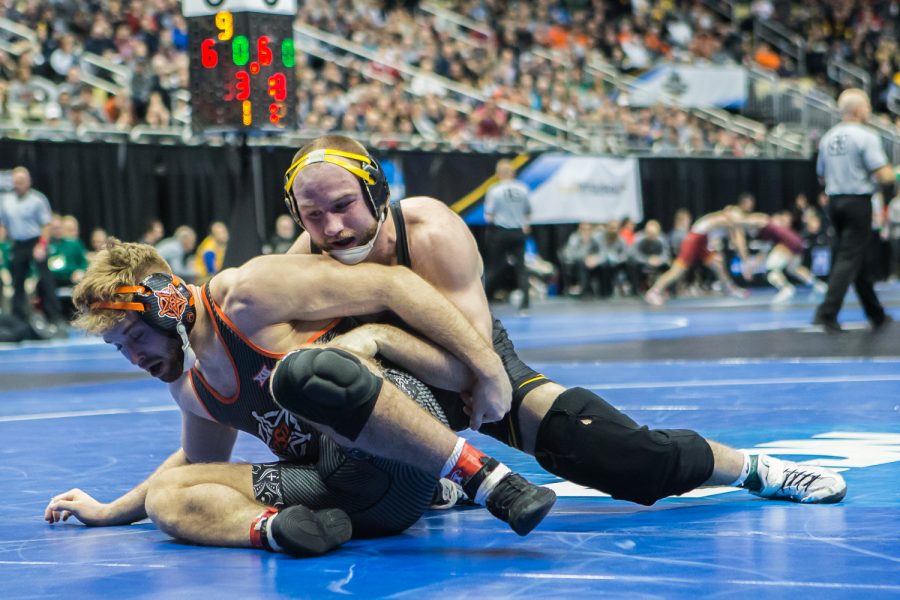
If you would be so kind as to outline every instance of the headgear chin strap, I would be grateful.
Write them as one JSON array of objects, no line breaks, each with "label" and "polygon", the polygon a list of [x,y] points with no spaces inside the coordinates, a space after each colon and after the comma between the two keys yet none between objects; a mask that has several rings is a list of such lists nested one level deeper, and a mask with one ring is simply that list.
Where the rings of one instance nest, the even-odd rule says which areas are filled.
[{"label": "headgear chin strap", "polygon": [[196,320],[196,308],[193,295],[183,280],[169,273],[157,272],[147,276],[137,285],[128,285],[120,286],[114,291],[118,294],[132,294],[132,301],[103,301],[90,304],[90,310],[99,309],[130,310],[138,312],[142,320],[157,331],[180,340],[182,344],[181,349],[183,353],[183,372],[192,368],[196,361],[196,356],[190,345],[189,334]]},{"label": "headgear chin strap", "polygon": [[379,218],[377,227],[375,232],[369,241],[365,244],[351,248],[339,249],[332,249],[325,252],[343,264],[352,265],[360,263],[365,260],[372,250],[385,220],[386,213],[383,213]]},{"label": "headgear chin strap", "polygon": [[[284,199],[288,209],[296,222],[302,227],[303,225],[298,205],[292,189],[294,181],[301,170],[311,164],[324,162],[336,165],[346,170],[354,175],[359,179],[363,194],[369,202],[370,209],[375,217],[381,219],[388,202],[390,193],[389,187],[379,164],[373,157],[367,155],[326,148],[311,151],[292,163],[285,173]],[[359,161],[360,167],[345,160],[343,158]]]}]

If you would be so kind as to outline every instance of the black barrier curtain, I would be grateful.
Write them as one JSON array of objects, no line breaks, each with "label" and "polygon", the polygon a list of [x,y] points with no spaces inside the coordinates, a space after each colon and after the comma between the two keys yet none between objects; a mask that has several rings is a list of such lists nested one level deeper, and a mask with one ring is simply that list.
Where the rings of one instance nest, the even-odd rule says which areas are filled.
[{"label": "black barrier curtain", "polygon": [[222,220],[227,223],[237,196],[241,179],[238,149],[230,147],[200,147],[157,145],[59,142],[28,142],[0,140],[0,169],[6,170],[23,165],[31,171],[34,188],[46,194],[55,213],[75,215],[81,223],[82,237],[86,243],[91,229],[102,226],[110,234],[126,240],[137,240],[149,219],[160,218],[169,234],[179,225],[186,224],[194,227],[202,239],[211,221]]}]

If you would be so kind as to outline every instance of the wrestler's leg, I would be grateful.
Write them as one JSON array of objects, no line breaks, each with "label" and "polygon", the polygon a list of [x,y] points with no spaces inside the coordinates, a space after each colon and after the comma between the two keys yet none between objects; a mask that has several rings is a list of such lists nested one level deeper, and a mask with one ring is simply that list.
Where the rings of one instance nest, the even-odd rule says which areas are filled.
[{"label": "wrestler's leg", "polygon": [[494,459],[485,455],[424,410],[389,381],[382,380],[377,365],[363,361],[341,348],[300,348],[279,361],[271,378],[271,391],[276,403],[294,414],[311,422],[343,446],[359,449],[385,459],[412,464],[429,475],[449,478],[461,484],[469,498],[485,506],[496,516],[509,523],[518,534],[524,535],[540,522],[556,500],[552,491],[532,485]]},{"label": "wrestler's leg", "polygon": [[588,390],[576,388],[568,390],[551,381],[533,389],[523,398],[518,415],[523,450],[536,456],[545,469],[566,479],[610,494],[617,498],[648,504],[667,496],[685,493],[697,487],[730,485],[744,487],[761,496],[804,502],[836,502],[843,498],[847,487],[840,475],[824,469],[782,461],[763,455],[752,455],[707,439],[690,430],[654,429],[642,427]]},{"label": "wrestler's leg", "polygon": [[661,275],[647,293],[648,295],[655,294],[662,294],[671,285],[679,280],[684,274],[686,270],[686,266],[679,261],[676,261],[671,268]]},{"label": "wrestler's leg", "polygon": [[[293,506],[275,505],[256,489],[262,482],[255,471],[258,465],[221,463],[190,464],[167,470],[150,479],[145,505],[149,518],[165,533],[177,539],[200,545],[235,547],[253,547],[285,552],[297,556],[314,556],[323,554],[339,546],[350,538],[352,529],[348,515],[332,505],[318,505],[315,512],[306,504],[299,503]],[[309,466],[300,475],[304,489],[319,489],[325,487],[314,467]]]},{"label": "wrestler's leg", "polygon": [[251,464],[208,463],[189,465],[166,470],[151,478],[145,502],[146,509],[149,517],[163,532],[176,538],[196,544],[235,547],[250,547],[249,524],[267,507],[255,500],[251,480]]}]

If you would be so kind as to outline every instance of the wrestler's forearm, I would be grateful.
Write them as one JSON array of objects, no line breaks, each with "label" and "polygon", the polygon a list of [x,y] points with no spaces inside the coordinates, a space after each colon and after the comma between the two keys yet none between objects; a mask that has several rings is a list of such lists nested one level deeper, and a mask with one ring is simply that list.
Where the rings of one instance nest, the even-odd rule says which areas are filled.
[{"label": "wrestler's forearm", "polygon": [[190,464],[183,450],[179,449],[171,455],[146,479],[134,488],[108,505],[107,525],[126,525],[147,518],[147,512],[145,506],[146,497],[152,478],[169,469]]},{"label": "wrestler's forearm", "polygon": [[382,291],[386,296],[385,301],[386,307],[395,313],[408,324],[426,337],[451,353],[478,376],[494,376],[503,369],[500,359],[489,344],[472,326],[458,308],[433,287],[410,271],[398,269],[403,275],[394,278]]},{"label": "wrestler's forearm", "polygon": [[432,386],[453,391],[471,390],[473,383],[473,372],[449,353],[431,343],[394,326],[384,325],[374,325],[371,332],[377,345],[378,354],[412,374],[425,383]]}]

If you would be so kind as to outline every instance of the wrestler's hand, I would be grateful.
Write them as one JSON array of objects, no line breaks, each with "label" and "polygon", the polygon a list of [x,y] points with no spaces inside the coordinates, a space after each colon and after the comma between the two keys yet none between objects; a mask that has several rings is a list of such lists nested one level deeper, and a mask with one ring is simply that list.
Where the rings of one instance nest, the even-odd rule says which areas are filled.
[{"label": "wrestler's hand", "polygon": [[67,521],[72,515],[87,526],[102,526],[111,524],[109,512],[109,505],[101,503],[88,494],[76,488],[53,497],[45,510],[44,517],[47,522],[52,524],[60,521]]},{"label": "wrestler's hand", "polygon": [[511,409],[512,391],[511,385],[507,374],[502,369],[496,374],[479,377],[469,395],[463,397],[466,404],[464,409],[470,418],[470,428],[476,432],[483,423],[500,421]]},{"label": "wrestler's hand", "polygon": [[338,346],[347,350],[362,358],[374,358],[378,352],[378,338],[379,326],[372,324],[368,324],[356,328],[346,333],[339,335],[332,339],[329,345]]}]

